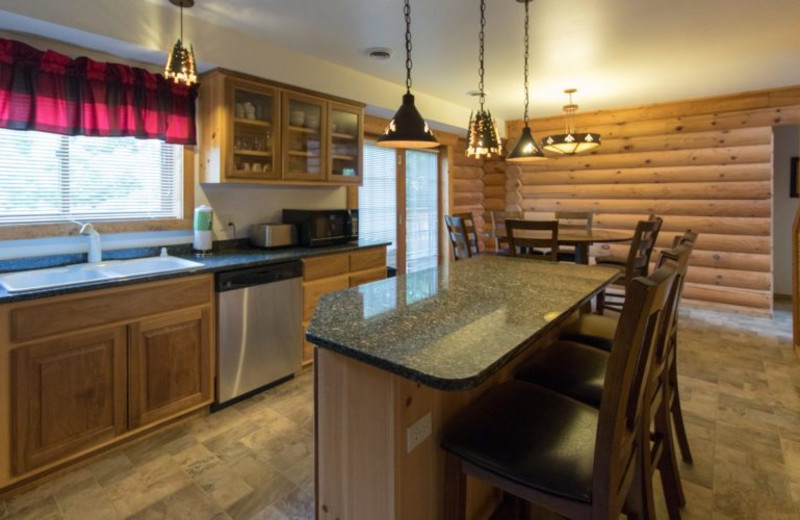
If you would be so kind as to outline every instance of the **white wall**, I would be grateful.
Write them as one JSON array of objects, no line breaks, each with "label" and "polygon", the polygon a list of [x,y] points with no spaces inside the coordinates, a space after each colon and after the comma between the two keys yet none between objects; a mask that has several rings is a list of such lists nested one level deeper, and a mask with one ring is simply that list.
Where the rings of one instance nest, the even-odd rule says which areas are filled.
[{"label": "white wall", "polygon": [[773,290],[774,294],[792,295],[792,227],[800,198],[793,198],[789,197],[790,175],[790,158],[800,155],[800,126],[782,126],[774,129],[773,221],[773,255],[774,285]]},{"label": "white wall", "polygon": [[252,224],[267,222],[280,222],[282,209],[341,209],[346,207],[346,188],[342,187],[266,186],[239,184],[201,184],[195,197],[198,204],[209,204],[214,210],[214,235],[217,240],[233,238],[233,229],[226,224],[232,221],[235,225],[237,239],[249,236],[249,229]]}]

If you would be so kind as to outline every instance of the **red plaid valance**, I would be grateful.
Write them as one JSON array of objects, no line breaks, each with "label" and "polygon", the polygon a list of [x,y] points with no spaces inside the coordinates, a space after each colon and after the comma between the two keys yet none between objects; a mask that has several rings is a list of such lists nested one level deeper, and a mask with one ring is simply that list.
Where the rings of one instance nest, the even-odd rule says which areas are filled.
[{"label": "red plaid valance", "polygon": [[196,143],[195,113],[196,85],[189,87],[166,80],[163,76],[117,63],[100,63],[85,57],[73,59],[53,51],[41,51],[20,42],[0,38],[0,127],[19,130],[32,130],[69,135],[132,137],[161,139],[168,143],[192,145]]}]

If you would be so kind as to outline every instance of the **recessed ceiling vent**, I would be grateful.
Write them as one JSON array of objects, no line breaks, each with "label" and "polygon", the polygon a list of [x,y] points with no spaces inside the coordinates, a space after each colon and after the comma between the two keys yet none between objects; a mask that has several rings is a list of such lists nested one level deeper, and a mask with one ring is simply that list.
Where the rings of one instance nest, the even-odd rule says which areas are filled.
[{"label": "recessed ceiling vent", "polygon": [[371,48],[366,51],[369,56],[374,59],[379,60],[387,60],[391,58],[392,52],[390,48],[377,47],[379,48]]}]

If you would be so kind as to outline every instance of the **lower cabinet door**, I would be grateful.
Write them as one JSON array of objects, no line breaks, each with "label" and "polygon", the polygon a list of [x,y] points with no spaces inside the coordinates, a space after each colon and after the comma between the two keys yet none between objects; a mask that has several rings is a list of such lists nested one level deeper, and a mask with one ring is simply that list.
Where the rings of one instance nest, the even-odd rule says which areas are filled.
[{"label": "lower cabinet door", "polygon": [[126,431],[127,356],[126,349],[126,327],[122,326],[45,341],[11,350],[12,440],[12,472],[18,476],[37,467],[53,463],[112,439]]},{"label": "lower cabinet door", "polygon": [[198,308],[174,313],[160,317],[141,321],[130,326],[129,365],[129,421],[132,429],[174,416],[209,403],[212,397],[210,368],[211,364],[211,346],[210,309]]}]

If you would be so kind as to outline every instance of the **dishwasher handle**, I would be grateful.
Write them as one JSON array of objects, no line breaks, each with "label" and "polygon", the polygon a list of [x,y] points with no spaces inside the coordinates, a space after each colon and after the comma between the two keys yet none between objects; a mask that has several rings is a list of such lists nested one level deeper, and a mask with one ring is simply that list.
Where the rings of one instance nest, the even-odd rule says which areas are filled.
[{"label": "dishwasher handle", "polygon": [[298,261],[283,263],[218,273],[215,278],[215,287],[217,292],[223,292],[272,283],[293,278],[298,278],[302,276],[302,263]]}]

